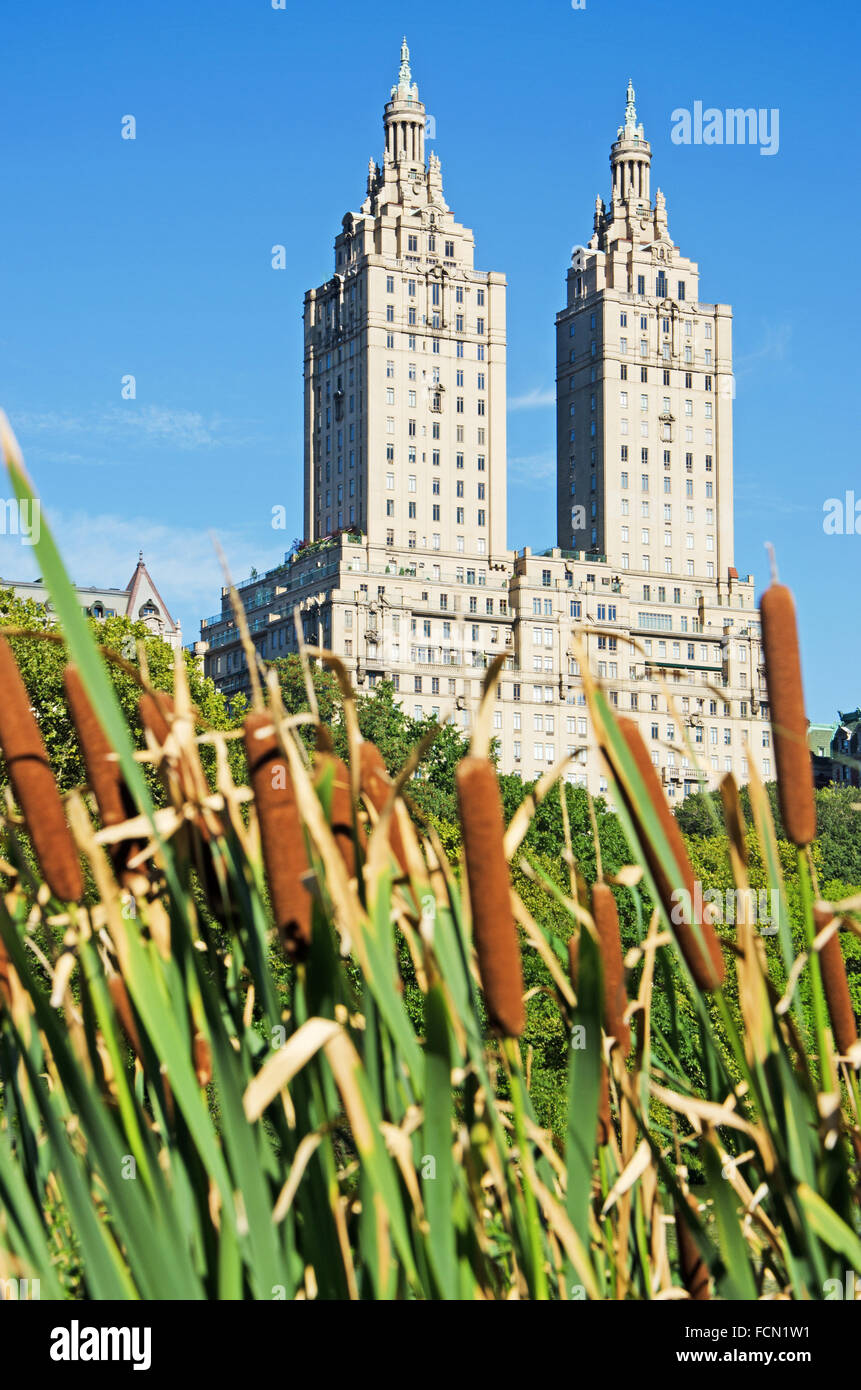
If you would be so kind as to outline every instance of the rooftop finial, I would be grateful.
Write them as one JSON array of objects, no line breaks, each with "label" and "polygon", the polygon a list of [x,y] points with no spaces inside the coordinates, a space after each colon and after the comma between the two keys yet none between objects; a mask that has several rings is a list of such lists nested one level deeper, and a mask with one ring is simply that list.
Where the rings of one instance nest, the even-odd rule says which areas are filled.
[{"label": "rooftop finial", "polygon": [[405,35],[402,40],[401,51],[401,60],[399,72],[399,86],[409,87],[411,80],[411,72],[409,58],[409,50]]},{"label": "rooftop finial", "polygon": [[401,58],[399,70],[398,83],[392,89],[392,98],[398,97],[403,100],[418,100],[418,88],[412,81],[409,48],[404,35],[401,47]]},{"label": "rooftop finial", "polygon": [[644,140],[644,132],[642,123],[638,123],[635,101],[635,91],[632,80],[629,79],[626,91],[625,124],[617,129],[617,137],[637,143]]},{"label": "rooftop finial", "polygon": [[631,78],[630,78],[627,86],[626,97],[625,124],[626,129],[635,129],[637,122],[635,100],[635,92]]}]

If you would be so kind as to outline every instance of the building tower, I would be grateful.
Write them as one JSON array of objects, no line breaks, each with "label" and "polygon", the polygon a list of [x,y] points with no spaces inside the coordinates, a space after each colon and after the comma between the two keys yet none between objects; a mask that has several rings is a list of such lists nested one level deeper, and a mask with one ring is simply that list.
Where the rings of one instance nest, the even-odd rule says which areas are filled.
[{"label": "building tower", "polygon": [[383,113],[385,145],[381,163],[369,161],[365,199],[358,211],[346,213],[336,239],[333,277],[305,295],[304,323],[305,437],[305,538],[314,541],[342,530],[355,531],[386,550],[489,559],[506,547],[505,277],[474,270],[474,233],[456,221],[444,198],[440,160],[424,146],[435,126],[418,96],[404,39],[399,74]]},{"label": "building tower", "polygon": [[637,117],[633,85],[628,83],[624,121],[610,150],[612,183],[610,208],[597,198],[590,245],[575,248],[567,278],[567,307],[557,315],[557,534],[559,547],[604,557],[615,569],[724,582],[733,566],[732,354],[730,306],[700,302],[698,265],[682,255],[669,234],[665,197],[658,188],[653,204],[650,192],[651,150]]},{"label": "building tower", "polygon": [[[335,242],[334,275],[305,298],[305,539],[277,565],[240,585],[256,657],[267,663],[297,650],[298,638],[336,652],[360,691],[387,682],[412,719],[452,720],[466,734],[491,662],[502,656],[490,717],[501,769],[534,781],[565,757],[565,778],[604,796],[609,790],[583,687],[586,668],[602,683],[609,705],[637,723],[669,798],[680,798],[733,772],[743,784],[754,760],[763,779],[772,777],[770,733],[752,576],[739,577],[732,565],[731,316],[727,307],[699,303],[697,266],[681,256],[669,237],[664,197],[650,195],[650,154],[629,85],[625,121],[611,150],[612,206],[598,202],[592,243],[575,251],[568,277],[568,305],[558,317],[559,545],[541,553],[505,547],[505,280],[473,267],[473,237],[444,202],[439,160],[424,149],[435,128],[419,99],[404,42],[398,79],[385,106],[383,163],[370,162],[365,201],[345,218]],[[202,621],[200,645],[206,671],[228,697],[249,688],[248,656],[225,588],[219,612]]]}]

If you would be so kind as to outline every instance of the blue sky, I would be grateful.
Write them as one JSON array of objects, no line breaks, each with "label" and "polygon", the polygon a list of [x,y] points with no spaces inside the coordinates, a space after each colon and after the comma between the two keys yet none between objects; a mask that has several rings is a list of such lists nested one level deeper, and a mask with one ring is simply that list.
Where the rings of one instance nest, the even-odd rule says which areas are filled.
[{"label": "blue sky", "polygon": [[[735,443],[737,567],[767,583],[766,540],[775,543],[782,577],[797,591],[810,716],[819,720],[861,702],[861,646],[848,638],[847,597],[859,573],[861,535],[825,535],[823,503],[861,486],[856,438],[859,174],[854,133],[859,19],[850,2],[827,8],[733,0],[708,8],[668,1],[542,0],[536,5],[316,4],[262,0],[151,0],[144,6],[46,2],[6,8],[1,21],[0,158],[3,204],[0,268],[0,392],[77,583],[127,584],[140,547],[190,641],[202,616],[220,608],[220,576],[208,533],[218,533],[236,578],[275,562],[301,529],[302,299],[332,268],[332,242],[343,215],[363,200],[368,158],[382,154],[382,114],[406,31],[421,96],[434,120],[447,202],[476,235],[476,265],[505,272],[509,282],[509,544],[542,547],[554,543],[554,315],[562,305],[570,248],[589,239],[595,195],[608,196],[608,147],[623,116],[625,85],[631,75],[675,242],[700,264],[702,298],[733,304],[737,385]],[[708,106],[779,109],[779,150],[770,157],[753,147],[673,144],[671,112]],[[11,537],[0,537],[0,575],[31,575],[31,553]],[[287,533],[270,527],[275,505],[288,508]],[[286,270],[270,268],[275,243],[287,247]],[[136,377],[136,400],[122,400],[121,378]],[[120,138],[125,115],[136,117],[136,140]]]}]

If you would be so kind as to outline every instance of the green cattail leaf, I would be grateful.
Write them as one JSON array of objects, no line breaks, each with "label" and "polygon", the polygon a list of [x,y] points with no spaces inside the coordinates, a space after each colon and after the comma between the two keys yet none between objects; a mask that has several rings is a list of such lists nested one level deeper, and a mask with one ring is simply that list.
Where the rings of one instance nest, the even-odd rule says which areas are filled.
[{"label": "green cattail leaf", "polygon": [[757,1296],[756,1286],[750,1261],[750,1255],[742,1233],[738,1204],[739,1200],[723,1174],[721,1161],[713,1143],[703,1140],[699,1146],[709,1183],[709,1194],[713,1199],[717,1229],[717,1243],[724,1261],[725,1271],[717,1281],[721,1298],[755,1300]]},{"label": "green cattail leaf", "polygon": [[[445,1002],[441,986],[435,984],[425,997],[425,1093],[422,1166],[421,1171],[424,1202],[429,1228],[430,1256],[442,1296],[447,1299],[457,1298],[457,1274],[453,1206],[455,1197],[452,1152],[452,1098],[450,1040]],[[425,1172],[429,1159],[433,1170]]]},{"label": "green cattail leaf", "polygon": [[578,957],[577,1005],[573,1012],[568,1071],[568,1105],[565,1155],[567,1172],[566,1206],[569,1219],[585,1250],[589,1250],[590,1236],[589,1218],[597,1137],[601,1080],[601,1022],[603,1001],[600,953],[596,941],[585,927],[580,933]]}]

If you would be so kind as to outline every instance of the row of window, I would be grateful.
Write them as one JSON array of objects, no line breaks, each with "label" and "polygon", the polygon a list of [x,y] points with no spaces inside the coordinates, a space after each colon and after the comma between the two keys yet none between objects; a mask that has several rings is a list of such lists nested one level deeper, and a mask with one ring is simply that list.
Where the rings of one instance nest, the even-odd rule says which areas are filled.
[{"label": "row of window", "polygon": [[[414,352],[418,351],[416,334],[410,332],[407,343],[408,351]],[[456,343],[456,358],[465,358],[465,341],[458,339]],[[441,350],[440,345],[441,339],[436,337],[431,339],[431,354],[440,355]],[[476,348],[476,360],[485,362],[485,347],[484,343],[477,343]],[[395,347],[395,334],[387,331],[386,342],[386,349],[392,351]],[[422,351],[427,351],[423,341]],[[353,346],[351,341],[350,345],[351,351]]]},{"label": "row of window", "polygon": [[[480,527],[486,526],[486,508],[477,508],[476,513],[476,524]],[[455,524],[465,524],[465,508],[458,506],[455,510]],[[441,504],[433,504],[431,520],[437,522],[441,521]],[[417,519],[417,503],[408,501],[408,519]],[[395,514],[395,504],[393,499],[388,499],[386,503],[386,515],[392,518]],[[433,549],[440,549],[439,537],[434,537]]]},{"label": "row of window", "polygon": [[[483,555],[487,554],[487,543],[485,537],[478,537],[472,542],[476,554]],[[407,547],[411,550],[419,549],[417,533],[409,530],[407,540]],[[455,548],[457,553],[462,554],[466,553],[465,540],[464,536],[455,536]],[[441,534],[433,533],[431,537],[431,550],[441,550]],[[395,544],[394,529],[387,529],[386,545],[392,548]],[[421,537],[421,549],[428,549],[427,535]]]},{"label": "row of window", "polygon": [[[437,331],[442,327],[441,315],[437,312],[432,313],[429,322],[427,316],[423,315],[419,316],[416,307],[409,305],[407,311],[407,320],[408,326],[426,325]],[[465,328],[464,314],[455,314],[455,331],[461,333],[469,330]],[[475,334],[480,337],[485,335],[485,318],[478,315],[475,326]],[[386,323],[395,323],[395,307],[394,303],[387,303],[386,308]]]},{"label": "row of window", "polygon": [[[642,393],[640,397],[640,410],[644,413],[650,409],[650,403],[648,394]],[[627,390],[620,390],[619,403],[621,408],[627,409],[629,402],[629,394]],[[671,414],[671,399],[668,395],[662,398],[661,409],[663,414]],[[692,417],[694,404],[693,399],[685,399],[683,404],[685,416]],[[713,406],[711,401],[705,401],[704,406],[704,419],[713,419]],[[593,393],[590,399],[590,410],[596,410],[597,397]],[[575,404],[571,403],[569,414],[575,415]]]},{"label": "row of window", "polygon": [[[442,286],[440,281],[433,279],[430,283],[431,301],[433,305],[440,305],[442,296]],[[407,295],[411,297],[416,297],[417,291],[417,282],[415,278],[408,277],[405,282]],[[477,307],[485,307],[485,289],[480,287],[476,291],[476,301]],[[455,303],[464,304],[464,287],[458,284],[455,288]],[[396,282],[394,275],[387,275],[386,290],[388,294],[394,294]],[[445,245],[446,249],[445,256],[454,256],[454,243],[446,241]],[[416,237],[410,237],[412,242]]]},{"label": "row of window", "polygon": [[[419,234],[410,233],[407,237],[407,252],[414,255],[419,253]],[[443,239],[443,254],[446,259],[455,259],[455,244],[453,240]],[[426,249],[429,254],[435,254],[437,250],[437,238],[435,232],[431,232],[426,235]],[[393,277],[388,277],[389,281],[393,284]]]},{"label": "row of window", "polygon": [[[650,490],[650,474],[642,473],[640,479],[640,491],[647,494]],[[620,485],[623,491],[629,489],[629,470],[622,470],[620,474]],[[713,473],[713,455],[707,454],[704,457],[704,468],[706,473]],[[686,458],[686,471],[692,472],[694,466],[692,453],[687,453]],[[621,446],[621,454],[622,462],[628,462],[628,445]],[[642,462],[648,462],[648,453],[646,449],[640,452]],[[669,480],[665,479],[665,486],[664,491],[669,491],[666,484]],[[711,497],[711,492],[706,494]]]},{"label": "row of window", "polygon": [[[413,465],[417,464],[417,447],[411,444],[408,448],[408,464]],[[395,443],[388,443],[386,447],[386,458],[388,463],[394,463],[395,457]],[[486,456],[480,453],[476,458],[477,472],[486,472]],[[461,472],[464,468],[464,452],[458,451],[455,456],[456,468]],[[440,450],[434,449],[432,453],[432,465],[439,468],[441,460]],[[478,432],[479,437],[478,444],[485,445],[485,431],[481,428]],[[458,432],[458,442],[463,442],[462,427]],[[426,462],[426,453],[422,452],[422,462]],[[434,438],[438,438],[435,425]]]},{"label": "row of window", "polygon": [[[486,483],[480,480],[476,485],[478,500],[484,500],[486,496]],[[408,475],[408,491],[414,494],[417,490],[417,475]],[[395,476],[393,472],[386,472],[386,484],[387,490],[395,490]],[[463,480],[455,480],[456,496],[460,498],[464,497],[465,484]],[[432,495],[440,495],[441,487],[441,480],[435,476],[432,480]]]},{"label": "row of window", "polygon": [[[484,371],[479,371],[476,376],[476,383],[478,391],[486,389],[486,375]],[[395,359],[388,359],[386,363],[386,379],[393,379],[395,375]],[[417,364],[409,361],[407,367],[408,380],[417,381]],[[456,384],[459,388],[465,385],[465,376],[464,369],[458,368],[456,372]],[[440,367],[432,367],[432,385],[440,385]],[[415,391],[409,391],[409,403],[415,405]],[[390,403],[394,403],[393,387],[392,392]]]}]

